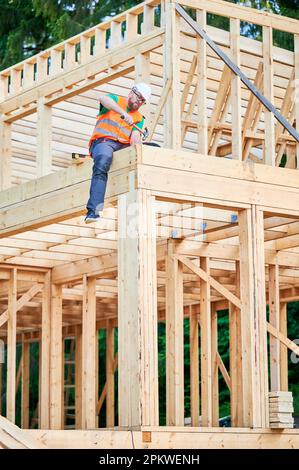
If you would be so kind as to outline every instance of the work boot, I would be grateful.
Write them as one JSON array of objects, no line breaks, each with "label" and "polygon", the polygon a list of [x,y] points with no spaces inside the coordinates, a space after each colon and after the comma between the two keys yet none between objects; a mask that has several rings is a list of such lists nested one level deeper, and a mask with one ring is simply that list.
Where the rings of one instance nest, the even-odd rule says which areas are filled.
[{"label": "work boot", "polygon": [[95,222],[99,220],[100,218],[100,216],[94,212],[92,211],[88,211],[86,215],[84,220],[86,224]]}]

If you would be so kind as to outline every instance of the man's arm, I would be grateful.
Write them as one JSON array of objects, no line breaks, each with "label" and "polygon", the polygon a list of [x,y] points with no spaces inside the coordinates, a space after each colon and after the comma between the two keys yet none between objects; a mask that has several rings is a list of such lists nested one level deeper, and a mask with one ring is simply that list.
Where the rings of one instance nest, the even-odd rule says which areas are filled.
[{"label": "man's arm", "polygon": [[107,96],[101,95],[99,98],[100,103],[106,108],[116,112],[117,113],[124,116],[124,120],[128,125],[132,125],[133,123],[133,118],[128,114],[111,98]]},{"label": "man's arm", "polygon": [[[134,130],[134,128],[131,134],[130,143],[132,145],[137,144],[141,144],[142,142],[142,137],[140,131],[139,133],[137,129]],[[144,116],[143,116],[141,121],[137,122],[136,125],[140,130],[142,130],[144,123]]]},{"label": "man's arm", "polygon": [[143,143],[142,142],[141,139],[141,135],[138,130],[133,130],[130,137],[130,145],[139,144]]}]

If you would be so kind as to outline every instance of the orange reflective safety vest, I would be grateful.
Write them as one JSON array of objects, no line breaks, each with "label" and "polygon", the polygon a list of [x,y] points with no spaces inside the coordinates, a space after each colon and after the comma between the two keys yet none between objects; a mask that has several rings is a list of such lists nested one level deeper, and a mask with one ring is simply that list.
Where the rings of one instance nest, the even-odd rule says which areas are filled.
[{"label": "orange reflective safety vest", "polygon": [[[103,114],[99,115],[91,138],[89,142],[89,147],[95,139],[102,138],[107,138],[125,144],[130,144],[130,138],[133,128],[124,121],[119,114],[112,110],[110,110]],[[143,118],[142,114],[138,111],[129,110],[128,113],[133,119],[134,124],[139,123]],[[127,105],[126,98],[122,97],[118,97],[118,101],[117,103],[126,113]]]}]

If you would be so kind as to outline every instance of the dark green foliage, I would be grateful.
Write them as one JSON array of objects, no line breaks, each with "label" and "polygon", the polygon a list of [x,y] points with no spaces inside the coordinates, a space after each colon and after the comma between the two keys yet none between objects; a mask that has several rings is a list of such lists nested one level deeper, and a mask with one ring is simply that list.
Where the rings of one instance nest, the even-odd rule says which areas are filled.
[{"label": "dark green foliage", "polygon": [[[98,334],[99,352],[99,374],[98,378],[99,382],[99,397],[106,380],[106,330],[99,330]],[[105,402],[102,407],[101,412],[99,418],[99,426],[101,427],[105,427],[106,423],[106,411]]]},{"label": "dark green foliage", "polygon": [[[228,310],[224,310],[218,312],[218,351],[228,372],[229,370],[229,345],[228,322]],[[225,382],[220,372],[219,373],[219,405],[220,407],[219,418],[222,418],[230,414],[230,398],[229,391]]]},{"label": "dark green foliage", "polygon": [[287,158],[286,154],[283,154],[282,158],[281,159],[281,163],[280,161],[279,167],[280,167],[284,168],[286,164],[287,160]]},{"label": "dark green foliage", "polygon": [[29,419],[30,427],[37,428],[38,424],[37,417],[38,419],[38,397],[39,389],[38,385],[39,377],[39,343],[35,342],[30,344],[30,378],[29,401]]},{"label": "dark green foliage", "polygon": [[[108,18],[139,4],[142,0],[108,0],[104,1],[96,0],[76,0],[72,1],[64,0],[0,0],[0,70],[6,68],[80,32],[99,23]],[[299,18],[298,0],[251,0],[250,5],[255,8],[263,9],[295,18]],[[273,34],[274,44],[293,51],[293,39],[290,34],[274,30]],[[241,34],[260,40],[261,38],[261,28],[256,25],[241,23]],[[229,31],[229,21],[226,17],[208,14],[208,24]],[[226,0],[232,3],[249,3],[242,0]],[[190,10],[189,12],[194,18],[194,11]],[[156,14],[156,21],[159,15],[159,10]]]},{"label": "dark green foliage", "polygon": [[104,1],[94,0],[76,0],[72,1],[62,0],[0,0],[0,70],[4,69],[53,45],[85,30],[101,22],[108,16],[113,16],[138,4],[141,0],[108,0]]},{"label": "dark green foliage", "polygon": [[[289,388],[293,393],[294,405],[294,409],[295,415],[299,416],[299,358],[297,357],[289,351],[288,353],[289,379]],[[299,302],[293,302],[288,304],[287,308],[288,322],[288,337],[293,341],[297,340],[297,344],[299,344]]]},{"label": "dark green foliage", "polygon": [[4,68],[13,64],[50,46],[50,40],[44,19],[35,13],[31,1],[13,0],[0,0],[0,69]]},{"label": "dark green foliage", "polygon": [[160,425],[166,425],[166,344],[165,327],[165,323],[159,323],[158,328],[158,364],[159,386],[159,407]]}]

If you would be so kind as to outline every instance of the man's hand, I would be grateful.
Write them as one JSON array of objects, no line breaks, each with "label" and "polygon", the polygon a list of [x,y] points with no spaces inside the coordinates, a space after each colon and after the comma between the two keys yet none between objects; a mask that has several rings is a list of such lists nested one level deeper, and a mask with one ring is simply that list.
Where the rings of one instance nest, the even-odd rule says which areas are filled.
[{"label": "man's hand", "polygon": [[123,113],[122,116],[125,122],[130,126],[132,126],[134,121],[133,122],[133,118],[127,113]]},{"label": "man's hand", "polygon": [[135,130],[133,130],[131,134],[130,141],[130,145],[141,144],[141,136],[139,132]]}]

